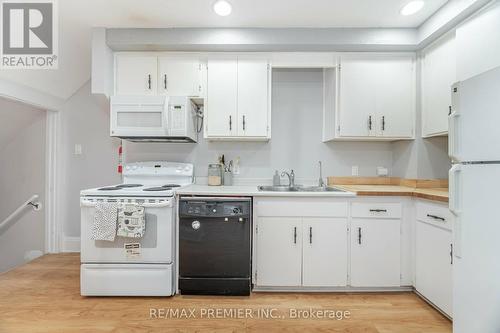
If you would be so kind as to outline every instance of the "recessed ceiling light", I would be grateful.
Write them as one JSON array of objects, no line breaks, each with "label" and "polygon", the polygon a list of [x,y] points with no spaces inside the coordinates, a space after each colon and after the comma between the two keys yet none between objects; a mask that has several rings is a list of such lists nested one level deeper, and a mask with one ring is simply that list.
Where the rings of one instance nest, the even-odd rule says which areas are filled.
[{"label": "recessed ceiling light", "polygon": [[227,16],[231,13],[232,9],[232,7],[230,3],[224,0],[219,0],[215,2],[213,6],[213,11],[214,9],[215,13],[221,16]]},{"label": "recessed ceiling light", "polygon": [[412,1],[406,4],[400,11],[401,15],[406,16],[412,15],[416,13],[421,10],[424,6],[424,1],[420,0],[415,0],[417,1]]}]

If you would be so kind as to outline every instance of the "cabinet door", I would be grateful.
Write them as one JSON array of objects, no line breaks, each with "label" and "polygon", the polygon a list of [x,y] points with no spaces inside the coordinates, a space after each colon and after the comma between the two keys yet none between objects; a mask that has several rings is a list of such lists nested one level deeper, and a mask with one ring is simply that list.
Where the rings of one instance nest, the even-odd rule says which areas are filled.
[{"label": "cabinet door", "polygon": [[303,286],[320,287],[333,286],[347,286],[348,248],[347,219],[343,218],[303,218]]},{"label": "cabinet door", "polygon": [[201,81],[201,64],[199,59],[190,55],[172,55],[172,56],[159,57],[159,93],[174,96],[200,96],[202,88]]},{"label": "cabinet door", "polygon": [[411,138],[414,134],[415,112],[415,85],[414,58],[411,56],[387,56],[374,61],[374,65],[377,70],[376,99],[375,103],[377,119],[377,135],[385,137],[406,138]]},{"label": "cabinet door", "polygon": [[233,58],[225,58],[209,59],[207,71],[208,78],[207,89],[207,104],[206,108],[207,116],[207,137],[219,137],[236,136],[238,123],[237,116],[237,61],[234,56]]},{"label": "cabinet door", "polygon": [[340,80],[339,117],[340,137],[367,137],[375,134],[375,104],[376,98],[375,83],[377,74],[377,69],[371,60],[363,56],[350,56],[341,59]]},{"label": "cabinet door", "polygon": [[120,54],[115,57],[116,62],[115,67],[115,76],[116,80],[115,85],[115,91],[117,95],[155,95],[157,91],[157,56],[140,55]]},{"label": "cabinet door", "polygon": [[302,227],[301,218],[258,218],[257,245],[257,285],[262,286],[299,286],[302,284],[301,275],[302,253]]},{"label": "cabinet door", "polygon": [[455,36],[452,34],[446,36],[433,45],[423,51],[422,70],[422,133],[424,137],[447,134],[448,130],[448,116],[451,106],[451,87],[456,81],[456,63]]},{"label": "cabinet door", "polygon": [[353,219],[351,225],[351,274],[350,276],[351,286],[360,287],[400,287],[400,220],[396,219]]},{"label": "cabinet door", "polygon": [[266,137],[268,134],[268,119],[269,97],[269,74],[268,61],[264,59],[252,59],[238,58],[238,136],[261,137]]},{"label": "cabinet door", "polygon": [[416,227],[416,234],[415,238],[416,244],[415,263],[416,261],[415,276],[416,290],[448,315],[452,316],[452,236],[451,231],[423,222],[417,220]]}]

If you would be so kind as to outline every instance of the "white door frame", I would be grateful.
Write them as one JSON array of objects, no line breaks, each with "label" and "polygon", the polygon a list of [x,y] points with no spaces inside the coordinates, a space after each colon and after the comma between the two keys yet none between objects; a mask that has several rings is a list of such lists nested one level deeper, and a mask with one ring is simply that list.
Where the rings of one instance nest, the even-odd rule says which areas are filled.
[{"label": "white door frame", "polygon": [[23,85],[6,80],[0,78],[0,97],[29,105],[46,112],[46,131],[45,192],[45,252],[50,253],[57,253],[61,251],[62,229],[62,219],[60,199],[60,181],[62,176],[61,172],[60,149],[61,131],[60,110],[65,101],[60,98]]},{"label": "white door frame", "polygon": [[60,204],[60,195],[61,163],[59,158],[60,152],[60,138],[61,128],[59,111],[52,111],[46,110],[46,143],[45,198],[45,251],[48,253],[59,253],[61,250],[62,236],[63,230],[61,220],[62,217]]}]

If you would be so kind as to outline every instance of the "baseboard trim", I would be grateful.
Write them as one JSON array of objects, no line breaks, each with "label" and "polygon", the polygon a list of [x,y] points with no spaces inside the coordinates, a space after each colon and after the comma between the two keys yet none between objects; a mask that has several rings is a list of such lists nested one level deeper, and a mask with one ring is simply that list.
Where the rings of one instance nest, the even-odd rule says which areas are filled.
[{"label": "baseboard trim", "polygon": [[80,252],[80,237],[73,237],[65,236],[63,237],[62,248],[62,252]]}]

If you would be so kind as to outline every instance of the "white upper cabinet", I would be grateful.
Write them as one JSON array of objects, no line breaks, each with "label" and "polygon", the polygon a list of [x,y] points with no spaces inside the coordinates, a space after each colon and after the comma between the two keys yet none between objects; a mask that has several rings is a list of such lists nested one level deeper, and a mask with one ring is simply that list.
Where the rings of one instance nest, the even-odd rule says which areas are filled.
[{"label": "white upper cabinet", "polygon": [[448,131],[448,116],[451,106],[451,86],[455,83],[457,78],[456,71],[456,58],[457,56],[455,38],[455,34],[453,33],[445,36],[429,47],[422,52],[422,136],[427,137],[443,135],[447,135]]},{"label": "white upper cabinet", "polygon": [[201,62],[199,54],[170,53],[117,53],[115,57],[115,95],[158,95],[181,96],[204,96],[205,86],[203,82],[204,74],[204,64]]},{"label": "white upper cabinet", "polygon": [[208,78],[207,89],[207,106],[205,110],[206,119],[205,136],[210,139],[265,140],[270,139],[270,71],[267,59],[241,56],[222,56],[208,58],[207,74]]},{"label": "white upper cabinet", "polygon": [[157,57],[153,56],[137,54],[117,54],[115,60],[115,95],[156,95],[157,91]]},{"label": "white upper cabinet", "polygon": [[248,137],[266,137],[268,129],[268,111],[270,99],[268,95],[269,91],[267,82],[269,73],[267,60],[257,59],[245,59],[240,57],[238,60],[238,135]]},{"label": "white upper cabinet", "polygon": [[207,74],[208,79],[207,86],[207,98],[205,111],[207,135],[209,137],[231,137],[237,135],[237,128],[238,124],[237,111],[238,106],[237,93],[238,72],[237,61],[235,58],[208,59]]},{"label": "white upper cabinet", "polygon": [[375,112],[377,119],[377,136],[381,137],[396,138],[410,138],[414,137],[415,115],[416,101],[415,97],[416,85],[414,66],[415,60],[413,57],[392,56],[388,58],[378,59],[376,65],[378,72],[376,86],[376,90]]},{"label": "white upper cabinet", "polygon": [[338,97],[333,105],[325,105],[326,112],[335,108],[335,135],[333,139],[346,140],[386,140],[409,139],[414,138],[415,115],[415,58],[413,54],[358,54],[341,55],[339,77],[334,79],[339,81],[338,92]]},{"label": "white upper cabinet", "polygon": [[494,68],[500,66],[500,2],[497,1],[472,17],[456,29],[457,55],[457,81],[462,81]]},{"label": "white upper cabinet", "polygon": [[376,94],[375,83],[377,74],[377,68],[371,60],[363,57],[342,58],[340,78],[339,119],[340,136],[345,137],[366,137],[375,135],[375,111]]},{"label": "white upper cabinet", "polygon": [[198,96],[202,95],[202,64],[199,57],[191,55],[184,55],[173,55],[161,56],[158,58],[159,74],[159,86],[158,93],[173,96]]}]

